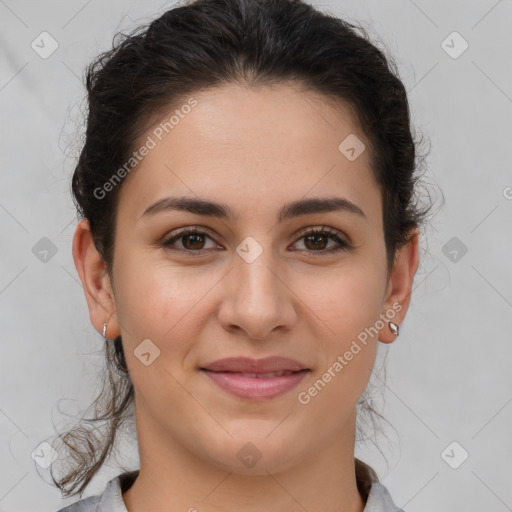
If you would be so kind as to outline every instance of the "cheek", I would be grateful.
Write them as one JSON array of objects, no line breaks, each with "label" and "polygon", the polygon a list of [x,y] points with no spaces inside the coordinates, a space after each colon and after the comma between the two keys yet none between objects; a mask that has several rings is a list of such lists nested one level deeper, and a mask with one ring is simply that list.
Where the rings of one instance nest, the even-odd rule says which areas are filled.
[{"label": "cheek", "polygon": [[315,342],[322,357],[322,364],[318,374],[322,381],[319,386],[326,384],[327,393],[322,391],[324,399],[328,401],[355,403],[366,386],[374,365],[377,347],[378,335],[377,321],[382,310],[380,275],[378,269],[354,267],[340,269],[337,274],[324,279],[317,279],[315,292],[307,303],[317,318],[321,330],[316,333]]},{"label": "cheek", "polygon": [[187,267],[163,258],[150,258],[141,250],[139,254],[127,254],[117,261],[118,267],[117,276],[119,284],[116,289],[120,293],[116,294],[119,318],[124,317],[127,328],[131,325],[133,331],[140,331],[146,329],[156,338],[161,338],[174,324],[197,304],[206,291],[215,284],[214,276],[209,273],[202,272],[197,268]]},{"label": "cheek", "polygon": [[379,269],[368,265],[362,265],[358,262],[333,270],[309,275],[306,281],[302,281],[301,290],[307,304],[320,320],[325,329],[325,335],[324,339],[329,345],[339,343],[341,349],[343,344],[359,334],[363,330],[375,324],[382,307],[382,293],[383,279]]},{"label": "cheek", "polygon": [[[201,307],[201,299],[218,282],[218,277],[189,268],[170,263],[126,255],[118,260],[119,265],[117,294],[117,311],[122,333],[126,359],[131,378],[138,393],[146,404],[172,404],[177,411],[181,402],[190,403],[178,382],[187,354],[194,345],[194,341],[200,338],[203,327],[200,315],[204,313]],[[148,347],[150,363],[146,366],[142,360],[143,346]],[[150,339],[153,344],[140,345],[146,339]]]},{"label": "cheek", "polygon": [[116,296],[117,311],[123,337],[123,341],[127,349],[127,359],[132,359],[135,367],[137,362],[133,353],[144,339],[149,339],[160,349],[159,362],[169,368],[183,366],[187,353],[192,349],[194,340],[200,339],[204,324],[212,310],[207,311],[208,295],[214,288],[223,274],[205,268],[179,265],[168,260],[146,258],[142,254],[126,256],[119,259],[118,283]]}]

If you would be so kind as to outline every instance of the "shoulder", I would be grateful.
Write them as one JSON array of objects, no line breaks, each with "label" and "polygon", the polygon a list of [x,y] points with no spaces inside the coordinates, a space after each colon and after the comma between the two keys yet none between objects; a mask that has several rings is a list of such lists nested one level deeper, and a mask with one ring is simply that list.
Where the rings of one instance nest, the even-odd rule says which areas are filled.
[{"label": "shoulder", "polygon": [[104,490],[101,494],[90,496],[58,510],[57,512],[127,512],[122,497],[122,493],[128,489],[133,483],[138,475],[139,470],[125,472],[111,479],[106,485]]},{"label": "shoulder", "polygon": [[92,512],[98,510],[98,505],[102,498],[103,494],[91,496],[84,499],[80,500],[57,511],[58,512]]},{"label": "shoulder", "polygon": [[397,506],[393,501],[387,488],[379,482],[373,482],[370,489],[365,508],[363,512],[406,512]]}]

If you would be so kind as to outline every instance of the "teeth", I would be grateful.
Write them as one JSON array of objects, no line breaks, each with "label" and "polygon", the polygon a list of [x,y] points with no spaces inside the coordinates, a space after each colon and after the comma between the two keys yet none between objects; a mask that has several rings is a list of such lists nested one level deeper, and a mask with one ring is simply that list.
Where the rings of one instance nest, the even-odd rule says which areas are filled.
[{"label": "teeth", "polygon": [[279,377],[284,375],[288,375],[294,373],[294,372],[286,370],[284,371],[265,373],[258,373],[260,374],[252,373],[240,373],[241,376],[252,378],[266,378]]}]

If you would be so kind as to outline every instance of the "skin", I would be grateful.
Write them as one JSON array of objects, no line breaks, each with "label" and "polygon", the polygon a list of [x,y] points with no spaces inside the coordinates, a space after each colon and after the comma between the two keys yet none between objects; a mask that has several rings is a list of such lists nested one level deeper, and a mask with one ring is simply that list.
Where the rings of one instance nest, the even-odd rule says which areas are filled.
[{"label": "skin", "polygon": [[[74,260],[86,294],[92,324],[101,333],[105,321],[109,339],[121,334],[128,366],[136,393],[136,418],[140,455],[140,475],[123,497],[128,512],[184,510],[217,511],[291,511],[362,512],[365,503],[357,490],[354,469],[356,404],[368,382],[374,364],[378,342],[391,343],[396,339],[386,324],[306,406],[298,402],[297,394],[311,387],[364,330],[397,302],[403,307],[392,320],[401,325],[408,309],[414,275],[418,265],[418,233],[415,229],[411,241],[398,252],[391,275],[387,276],[381,193],[372,174],[367,150],[351,162],[337,148],[350,133],[366,141],[348,107],[285,84],[257,89],[228,85],[194,94],[199,104],[154,148],[130,174],[120,190],[112,279],[93,243],[87,219],[79,222],[73,242]],[[214,384],[197,368],[217,359],[234,356],[262,357],[278,354],[296,359],[313,369],[295,389],[273,399],[254,401],[231,396]],[[172,195],[197,196],[227,204],[237,215],[233,221],[172,210],[141,218],[146,208],[157,200]],[[346,211],[307,214],[278,223],[275,216],[284,203],[305,198],[342,196],[363,209],[367,219]],[[337,231],[353,248],[318,256],[314,252],[338,246],[334,239],[306,241],[304,231],[325,226]],[[205,253],[197,258],[158,244],[187,226],[199,226],[209,236],[202,239],[178,238],[175,248]],[[133,353],[144,339],[149,339],[160,349],[160,356],[146,367]],[[235,250],[250,235],[264,250],[256,260],[248,264]],[[251,469],[240,462],[236,454],[248,442],[252,442],[263,456]]]}]

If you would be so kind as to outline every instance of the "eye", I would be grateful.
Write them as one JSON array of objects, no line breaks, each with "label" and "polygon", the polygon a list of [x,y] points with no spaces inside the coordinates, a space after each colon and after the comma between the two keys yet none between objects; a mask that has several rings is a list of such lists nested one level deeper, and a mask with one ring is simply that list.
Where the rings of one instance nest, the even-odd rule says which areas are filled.
[{"label": "eye", "polygon": [[[319,229],[312,229],[302,233],[300,239],[304,239],[304,244],[308,250],[316,255],[322,255],[332,253],[351,248],[351,245],[342,238],[339,232],[326,227],[323,227]],[[328,244],[329,239],[333,240],[336,244],[329,249],[325,249],[327,242]]]},{"label": "eye", "polygon": [[[187,228],[170,238],[162,241],[161,245],[168,249],[186,253],[191,256],[201,256],[207,250],[211,248],[220,247],[207,233],[196,228]],[[337,231],[327,227],[323,227],[316,229],[311,229],[301,234],[299,240],[304,239],[305,250],[317,255],[331,254],[341,250],[347,250],[351,248],[351,244],[344,240]],[[335,246],[326,249],[326,245],[330,239],[335,242]],[[204,246],[207,239],[211,240],[214,244],[209,248]],[[177,241],[182,247],[176,246]]]},{"label": "eye", "polygon": [[[209,239],[213,241],[213,239],[204,232],[196,228],[188,228],[169,239],[163,241],[161,246],[180,252],[185,252],[195,256],[202,255],[202,251],[204,250],[205,239]],[[175,242],[178,242],[185,248],[175,248]]]}]

